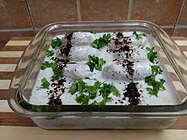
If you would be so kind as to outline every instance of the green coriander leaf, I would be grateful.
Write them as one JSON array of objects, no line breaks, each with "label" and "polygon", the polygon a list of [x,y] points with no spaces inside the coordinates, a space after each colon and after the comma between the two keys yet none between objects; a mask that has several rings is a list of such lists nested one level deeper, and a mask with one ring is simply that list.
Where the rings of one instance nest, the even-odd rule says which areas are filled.
[{"label": "green coriander leaf", "polygon": [[114,96],[119,97],[120,95],[119,91],[113,84],[111,87],[111,92],[112,92]]},{"label": "green coriander leaf", "polygon": [[76,103],[80,103],[82,105],[88,105],[90,97],[89,99],[89,96],[83,94],[83,93],[81,94],[78,96],[77,96],[75,100],[78,102]]},{"label": "green coriander leaf", "polygon": [[161,66],[156,65],[152,65],[154,66],[151,66],[152,70],[152,73],[153,75],[162,74],[163,70],[159,67]]},{"label": "green coriander leaf", "polygon": [[101,85],[101,82],[99,81],[97,81],[95,82],[93,87],[95,88],[93,89],[99,89]]},{"label": "green coriander leaf", "polygon": [[145,84],[146,82],[149,86],[154,85],[155,79],[155,75],[153,75],[145,77]]},{"label": "green coriander leaf", "polygon": [[48,89],[50,84],[46,79],[47,78],[43,78],[41,81],[41,88]]},{"label": "green coriander leaf", "polygon": [[92,102],[91,105],[99,105],[100,103],[94,100],[93,104]]},{"label": "green coriander leaf", "polygon": [[53,56],[54,55],[54,51],[52,50],[47,50],[46,53],[47,57]]},{"label": "green coriander leaf", "polygon": [[109,43],[111,39],[111,35],[109,34],[104,34],[103,36],[98,39],[94,40],[93,44],[92,42],[92,47],[99,49],[103,47]]},{"label": "green coriander leaf", "polygon": [[111,85],[106,83],[104,83],[102,87],[100,89],[100,91],[99,91],[102,96],[102,97],[107,99],[111,92]]},{"label": "green coriander leaf", "polygon": [[90,99],[95,99],[96,98],[98,89],[96,89],[92,86],[89,86],[89,90],[88,91]]},{"label": "green coriander leaf", "polygon": [[96,34],[96,31],[92,31],[89,33]]},{"label": "green coriander leaf", "polygon": [[78,64],[76,62],[72,61],[71,61],[66,64]]},{"label": "green coriander leaf", "polygon": [[161,79],[159,80],[161,81],[157,81],[155,75],[152,75],[145,78],[145,83],[146,83],[150,86],[152,86],[152,88],[148,87],[149,88],[146,88],[149,94],[157,96],[158,92],[161,90],[165,90],[164,84],[165,80]]},{"label": "green coriander leaf", "polygon": [[41,70],[43,70],[47,68],[49,68],[54,64],[52,62],[44,61],[41,65]]},{"label": "green coriander leaf", "polygon": [[103,58],[99,58],[94,55],[93,56],[89,55],[89,61],[86,63],[89,67],[91,72],[93,72],[94,68],[97,70],[101,71],[102,69],[102,65],[106,63],[106,62]]},{"label": "green coriander leaf", "polygon": [[[78,94],[75,95],[77,96],[76,99],[77,103],[81,104],[82,105],[88,105],[90,100],[94,100],[96,97],[101,96],[103,98],[101,102],[97,102],[96,100],[90,105],[104,105],[108,102],[112,100],[112,98],[108,96],[112,93],[116,96],[119,96],[119,92],[116,87],[110,84],[104,83],[99,82],[101,81],[96,81],[93,86],[88,85],[81,79],[76,79],[72,84],[68,92],[69,93],[73,95],[74,94],[77,92]],[[98,96],[98,91],[101,94],[99,95]]]},{"label": "green coriander leaf", "polygon": [[52,78],[52,80],[57,80],[63,76],[63,71],[58,67],[58,63],[56,62],[55,62],[51,64],[51,68],[52,68],[54,74]]},{"label": "green coriander leaf", "polygon": [[81,92],[82,92],[85,87],[86,83],[83,81],[81,80],[83,79],[78,79],[77,85],[78,87],[78,91]]},{"label": "green coriander leaf", "polygon": [[147,57],[148,58],[150,62],[154,63],[156,58],[157,58],[157,52],[154,52],[154,48],[148,48],[147,46],[146,50],[148,50]]},{"label": "green coriander leaf", "polygon": [[103,98],[101,102],[99,103],[102,107],[102,105],[106,105],[107,102],[111,102],[112,100],[112,98],[110,97],[106,98]]},{"label": "green coriander leaf", "polygon": [[53,49],[57,49],[60,48],[61,44],[62,46],[62,42],[60,38],[56,37],[57,38],[53,39],[51,45]]},{"label": "green coriander leaf", "polygon": [[35,62],[39,59],[36,58],[32,58],[32,61]]},{"label": "green coriander leaf", "polygon": [[135,35],[135,36],[137,40],[142,39],[143,36],[146,36],[146,34],[144,33],[139,34],[135,31],[131,34]]},{"label": "green coriander leaf", "polygon": [[95,68],[97,70],[101,71],[102,69],[102,65],[106,63],[106,62],[103,58],[99,58],[98,63],[96,63]]},{"label": "green coriander leaf", "polygon": [[149,94],[156,96],[158,96],[158,89],[153,89],[155,88],[151,89],[153,88],[146,88],[146,90],[147,90]]},{"label": "green coriander leaf", "polygon": [[149,51],[153,51],[155,49],[153,48],[146,47],[146,50]]},{"label": "green coriander leaf", "polygon": [[75,82],[73,83],[72,84],[68,92],[69,93],[72,95],[77,92],[77,83]]},{"label": "green coriander leaf", "polygon": [[164,85],[165,81],[164,79],[160,79],[160,83],[159,81],[160,86],[159,84],[160,90],[165,90],[165,89]]},{"label": "green coriander leaf", "polygon": [[85,79],[91,79],[89,77],[85,77]]}]

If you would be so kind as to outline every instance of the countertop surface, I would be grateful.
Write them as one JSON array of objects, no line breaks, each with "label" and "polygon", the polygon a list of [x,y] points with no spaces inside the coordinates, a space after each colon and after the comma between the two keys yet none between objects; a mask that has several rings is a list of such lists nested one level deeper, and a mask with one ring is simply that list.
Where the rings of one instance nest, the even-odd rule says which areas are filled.
[{"label": "countertop surface", "polygon": [[[62,130],[54,131],[44,130],[38,127],[34,124],[30,118],[28,118],[16,115],[9,107],[7,101],[8,88],[16,66],[23,52],[33,37],[14,37],[6,44],[0,52],[0,140],[20,140],[24,139],[31,140],[35,139],[40,140],[46,140],[51,139],[56,140],[62,139],[71,140],[69,139],[76,140],[88,140],[86,139],[93,140],[101,140],[105,139],[110,140],[126,139],[139,140],[187,140],[187,117],[183,117],[176,119],[178,120],[167,129],[161,130]],[[183,37],[173,37],[176,42],[187,57],[187,38]]]}]

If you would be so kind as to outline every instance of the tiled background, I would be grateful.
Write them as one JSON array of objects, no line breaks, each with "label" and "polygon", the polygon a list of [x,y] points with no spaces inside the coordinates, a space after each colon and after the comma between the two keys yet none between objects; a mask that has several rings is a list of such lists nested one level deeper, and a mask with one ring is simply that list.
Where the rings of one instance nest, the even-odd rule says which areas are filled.
[{"label": "tiled background", "polygon": [[40,28],[49,23],[57,21],[92,21],[123,20],[131,20],[135,19],[148,20],[153,22],[161,26],[168,34],[176,36],[187,36],[187,0],[0,0],[0,48],[13,36],[33,36]]}]

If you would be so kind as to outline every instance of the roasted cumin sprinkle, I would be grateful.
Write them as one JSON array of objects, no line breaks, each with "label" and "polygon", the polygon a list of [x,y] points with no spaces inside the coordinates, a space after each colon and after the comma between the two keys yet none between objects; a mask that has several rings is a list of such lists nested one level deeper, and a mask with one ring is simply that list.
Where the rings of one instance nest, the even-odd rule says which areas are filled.
[{"label": "roasted cumin sprinkle", "polygon": [[125,90],[124,91],[126,92],[123,93],[124,97],[123,100],[127,99],[125,98],[128,97],[128,100],[130,104],[128,105],[138,105],[140,102],[140,94],[137,87],[138,83],[136,83],[132,81],[131,82],[127,84]]}]

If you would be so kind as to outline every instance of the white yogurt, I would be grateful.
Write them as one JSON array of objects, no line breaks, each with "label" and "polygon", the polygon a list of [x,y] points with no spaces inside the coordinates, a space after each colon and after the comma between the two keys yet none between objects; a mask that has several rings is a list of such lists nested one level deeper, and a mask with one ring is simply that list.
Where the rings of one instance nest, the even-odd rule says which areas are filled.
[{"label": "white yogurt", "polygon": [[[111,94],[110,96],[113,100],[111,102],[107,102],[107,105],[129,105],[128,98],[120,102],[117,100],[122,100],[125,86],[129,83],[130,79],[126,78],[128,74],[127,70],[120,65],[122,64],[118,64],[113,59],[119,59],[123,56],[110,52],[106,51],[111,47],[111,43],[104,47],[99,50],[91,47],[92,42],[96,39],[102,36],[105,33],[100,33],[94,34],[86,32],[74,32],[72,38],[72,43],[73,47],[71,48],[70,53],[69,59],[75,61],[77,64],[68,64],[64,69],[64,76],[66,79],[65,86],[66,88],[64,93],[60,97],[63,104],[70,105],[76,105],[78,104],[75,100],[77,94],[71,95],[68,91],[72,83],[74,78],[80,78],[85,80],[83,81],[92,86],[96,79],[101,82],[104,82],[112,84],[119,90],[121,96],[116,97]],[[147,85],[144,81],[144,77],[151,75],[151,64],[148,60],[146,54],[146,50],[139,47],[138,46],[142,45],[151,48],[153,47],[148,35],[139,40],[132,36],[132,46],[135,51],[130,58],[130,59],[135,61],[134,67],[134,82],[138,82],[138,90],[142,91],[140,99],[141,101],[140,105],[168,105],[179,104],[180,101],[176,93],[176,91],[168,77],[165,71],[160,75],[157,76],[161,79],[163,79],[166,81],[164,85],[166,89],[158,92],[158,97],[148,94],[146,89]],[[42,78],[46,78],[49,82],[54,72],[49,68],[44,70],[40,70],[34,86],[32,92],[29,102],[36,105],[47,105],[49,96],[46,89],[40,88]],[[90,71],[88,65],[86,64],[88,61],[88,55],[94,55],[100,58],[102,58],[107,62],[103,66],[103,71],[94,70],[93,72]],[[122,33],[125,35],[132,35],[131,31],[126,33]],[[97,97],[94,100],[100,101],[102,97]],[[44,61],[49,61],[49,57],[45,57]],[[91,80],[84,79],[86,77],[90,77]],[[112,37],[114,37],[114,33],[111,33]],[[94,102],[90,99],[89,103]],[[56,57],[58,54],[57,52],[54,56]],[[52,50],[52,46],[48,49]],[[50,86],[49,89],[53,87]]]}]

